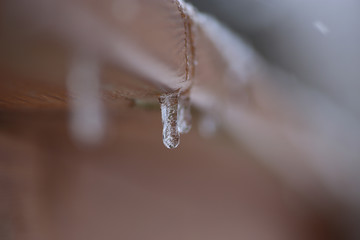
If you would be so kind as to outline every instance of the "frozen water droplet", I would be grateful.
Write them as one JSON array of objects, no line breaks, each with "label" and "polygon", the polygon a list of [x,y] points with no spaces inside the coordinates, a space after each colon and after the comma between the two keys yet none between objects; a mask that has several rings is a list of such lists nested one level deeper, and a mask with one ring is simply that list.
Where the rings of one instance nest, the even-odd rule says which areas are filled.
[{"label": "frozen water droplet", "polygon": [[177,125],[178,119],[177,114],[178,116],[178,94],[177,92],[175,93],[165,94],[160,97],[159,101],[161,105],[161,111],[163,127],[163,142],[166,147],[170,149],[176,148],[179,144],[180,140],[180,136]]},{"label": "frozen water droplet", "polygon": [[100,89],[99,64],[94,57],[80,54],[78,54],[73,59],[67,79],[67,85],[70,98],[70,106],[71,110],[70,121],[71,133],[75,139],[82,143],[89,144],[95,144],[100,142],[104,134],[104,115]]},{"label": "frozen water droplet", "polygon": [[191,106],[190,99],[189,95],[187,94],[183,95],[180,95],[179,97],[178,110],[178,130],[181,134],[189,132],[192,126]]}]

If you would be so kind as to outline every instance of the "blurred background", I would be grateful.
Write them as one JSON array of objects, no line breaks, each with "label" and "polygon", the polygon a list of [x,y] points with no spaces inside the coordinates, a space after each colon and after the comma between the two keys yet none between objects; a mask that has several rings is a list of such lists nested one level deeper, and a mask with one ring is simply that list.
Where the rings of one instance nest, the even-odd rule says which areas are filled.
[{"label": "blurred background", "polygon": [[[193,0],[188,2],[172,0],[0,0],[0,240],[24,239],[29,240],[114,239],[238,239],[261,240],[360,239],[360,97],[358,93],[360,89],[360,30],[356,25],[360,20],[360,2],[356,0],[272,0]],[[170,137],[179,138],[178,123],[192,119],[192,130],[187,134],[181,134],[180,145],[174,150],[163,145],[163,130],[170,126]],[[167,96],[177,96],[170,105],[158,100]]]}]

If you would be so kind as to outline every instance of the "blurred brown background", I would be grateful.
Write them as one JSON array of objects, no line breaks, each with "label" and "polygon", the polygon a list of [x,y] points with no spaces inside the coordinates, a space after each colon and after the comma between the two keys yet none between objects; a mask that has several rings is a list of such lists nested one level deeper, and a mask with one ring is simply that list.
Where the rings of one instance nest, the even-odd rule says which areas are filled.
[{"label": "blurred brown background", "polygon": [[[0,239],[67,239],[250,239],[258,240],[335,239],[358,239],[359,200],[358,173],[359,169],[358,69],[359,49],[356,45],[359,34],[350,24],[359,18],[358,3],[350,0],[332,4],[318,0],[291,4],[286,1],[192,1],[201,11],[211,13],[229,26],[232,31],[181,1],[161,0],[114,1],[68,0],[0,0]],[[173,150],[166,149],[162,142],[161,112],[157,100],[158,96],[179,90],[191,92],[193,127],[191,133],[181,136],[180,146]]]}]

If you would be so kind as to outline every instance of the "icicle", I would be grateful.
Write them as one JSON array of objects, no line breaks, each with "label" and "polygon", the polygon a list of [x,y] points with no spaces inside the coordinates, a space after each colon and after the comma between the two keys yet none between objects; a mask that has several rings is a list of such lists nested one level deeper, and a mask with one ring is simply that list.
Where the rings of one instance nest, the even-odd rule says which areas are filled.
[{"label": "icicle", "polygon": [[161,106],[161,111],[163,127],[163,142],[166,147],[170,149],[176,148],[179,144],[180,140],[180,135],[178,129],[178,117],[177,119],[178,111],[178,103],[179,97],[178,92],[175,93],[165,94],[160,97],[159,99]]},{"label": "icicle", "polygon": [[82,143],[91,144],[98,143],[104,135],[104,115],[100,92],[99,66],[98,62],[92,57],[86,56],[80,54],[75,56],[72,62],[67,80],[67,85],[69,94],[71,115],[70,122],[71,133],[75,139]]},{"label": "icicle", "polygon": [[189,132],[192,126],[191,106],[189,94],[179,95],[178,112],[178,130],[181,134]]}]

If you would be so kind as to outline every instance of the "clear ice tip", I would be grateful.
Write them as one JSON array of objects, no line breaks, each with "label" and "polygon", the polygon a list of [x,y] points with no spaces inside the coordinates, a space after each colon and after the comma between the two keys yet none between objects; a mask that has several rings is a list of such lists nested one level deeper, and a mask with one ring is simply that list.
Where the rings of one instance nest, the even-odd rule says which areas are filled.
[{"label": "clear ice tip", "polygon": [[180,134],[178,130],[178,104],[179,96],[177,92],[175,93],[171,93],[160,96],[159,100],[161,107],[161,111],[163,127],[163,142],[166,147],[170,149],[174,149],[175,148],[179,145],[180,141]]},{"label": "clear ice tip", "polygon": [[187,95],[181,95],[179,96],[178,105],[178,131],[182,134],[187,133],[191,130],[192,124],[191,105],[190,101],[190,97],[186,94]]}]

